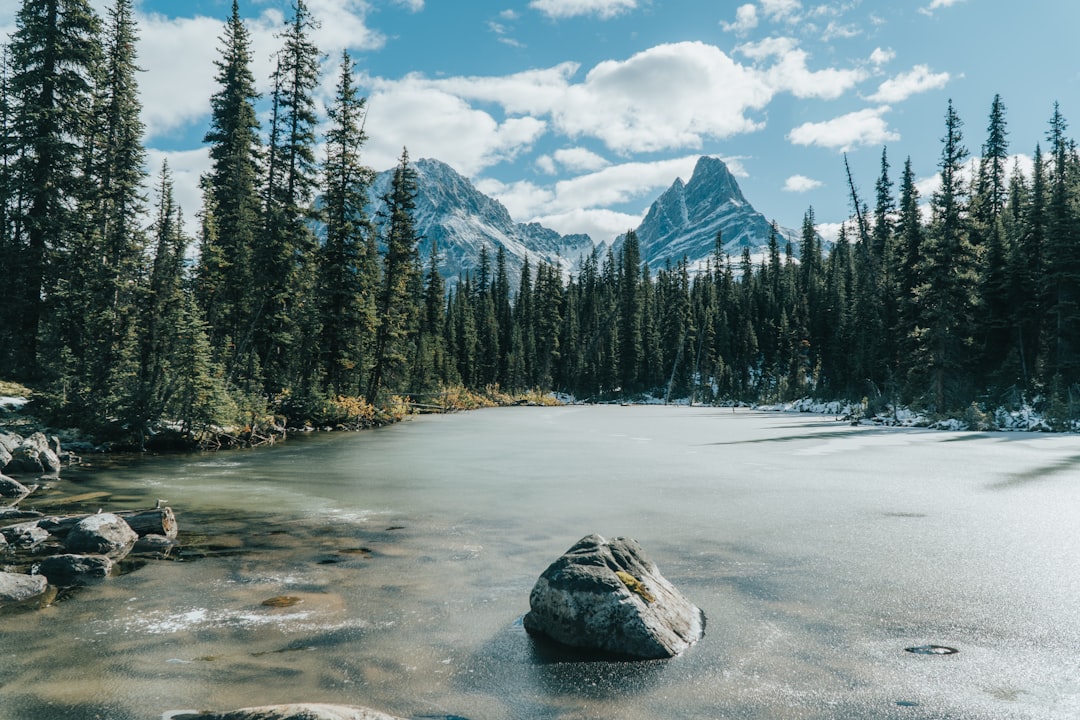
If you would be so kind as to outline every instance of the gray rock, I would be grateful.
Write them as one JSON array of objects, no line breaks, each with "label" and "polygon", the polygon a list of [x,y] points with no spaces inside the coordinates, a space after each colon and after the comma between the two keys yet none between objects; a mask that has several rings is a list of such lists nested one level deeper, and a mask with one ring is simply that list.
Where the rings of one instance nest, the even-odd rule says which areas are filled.
[{"label": "gray rock", "polygon": [[68,534],[65,540],[65,545],[69,552],[77,553],[103,554],[115,560],[121,559],[129,553],[138,539],[137,533],[120,517],[111,513],[99,513],[87,517],[77,523]]},{"label": "gray rock", "polygon": [[15,448],[11,452],[12,458],[4,469],[11,474],[29,474],[38,475],[59,473],[61,466],[60,460],[49,446],[49,441],[42,432],[36,432],[24,440]]},{"label": "gray rock", "polygon": [[19,435],[8,433],[0,432],[0,448],[10,453],[21,444],[22,439]]},{"label": "gray rock", "polygon": [[48,583],[45,577],[14,573],[0,572],[0,607],[20,603],[41,595],[46,591]]},{"label": "gray rock", "polygon": [[174,539],[158,534],[148,534],[139,538],[132,549],[133,553],[166,555],[175,547],[180,544]]},{"label": "gray rock", "polygon": [[5,469],[12,459],[11,452],[7,448],[0,444],[0,470]]},{"label": "gray rock", "polygon": [[113,564],[111,559],[103,555],[87,555],[63,554],[45,558],[36,568],[36,574],[46,577],[49,583],[58,587],[67,587],[90,584],[106,577],[110,574]]},{"label": "gray rock", "polygon": [[705,615],[660,574],[655,564],[647,558],[637,541],[626,538],[616,538],[610,542],[595,534],[583,538],[543,572],[530,594],[530,610],[522,621],[529,632],[544,635],[564,645],[641,659],[674,657],[684,651],[704,635]]},{"label": "gray rock", "polygon": [[25,549],[42,543],[50,537],[49,532],[38,526],[37,522],[27,522],[13,525],[0,529],[0,535],[3,535],[10,545]]},{"label": "gray rock", "polygon": [[219,713],[211,712],[202,712],[182,714],[169,714],[173,720],[403,720],[397,717],[363,707],[322,704],[289,704],[246,708]]},{"label": "gray rock", "polygon": [[0,474],[0,507],[7,507],[15,505],[23,498],[30,494],[31,489],[11,478]]}]

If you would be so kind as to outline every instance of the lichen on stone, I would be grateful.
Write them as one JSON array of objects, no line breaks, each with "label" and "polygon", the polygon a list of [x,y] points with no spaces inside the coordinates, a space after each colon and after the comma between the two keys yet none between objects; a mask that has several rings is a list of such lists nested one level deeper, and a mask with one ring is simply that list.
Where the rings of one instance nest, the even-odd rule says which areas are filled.
[{"label": "lichen on stone", "polygon": [[620,581],[632,592],[638,595],[648,603],[654,602],[655,598],[638,579],[629,573],[620,570],[615,572]]}]

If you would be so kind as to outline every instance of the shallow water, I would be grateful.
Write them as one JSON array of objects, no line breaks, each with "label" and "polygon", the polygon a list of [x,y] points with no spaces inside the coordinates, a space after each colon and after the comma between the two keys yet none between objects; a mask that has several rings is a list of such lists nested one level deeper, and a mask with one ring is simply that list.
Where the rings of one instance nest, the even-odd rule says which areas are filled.
[{"label": "shallow water", "polygon": [[[642,719],[649,718],[1076,718],[1080,707],[1080,437],[938,432],[847,426],[826,418],[698,408],[600,406],[502,409],[422,418],[378,431],[297,438],[265,450],[138,460],[126,467],[65,477],[80,492],[111,491],[106,507],[144,507],[165,498],[177,512],[184,549],[177,561],[156,561],[39,611],[0,615],[0,720],[161,718],[167,711],[307,701],[365,705],[408,718]],[[559,554],[590,532],[638,539],[662,572],[709,617],[705,637],[681,657],[665,662],[576,662],[529,638],[520,625],[534,579]],[[956,654],[904,652],[935,645],[956,648]]]}]

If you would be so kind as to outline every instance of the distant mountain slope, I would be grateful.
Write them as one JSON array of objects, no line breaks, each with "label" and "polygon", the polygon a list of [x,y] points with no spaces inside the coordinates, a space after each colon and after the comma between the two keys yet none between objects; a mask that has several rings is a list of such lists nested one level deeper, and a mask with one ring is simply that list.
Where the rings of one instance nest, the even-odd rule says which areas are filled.
[{"label": "distant mountain slope", "polygon": [[[477,190],[473,184],[445,163],[434,159],[421,159],[413,162],[417,173],[416,228],[421,237],[420,256],[426,264],[433,241],[438,245],[442,275],[453,284],[459,276],[478,269],[481,247],[487,247],[493,266],[499,246],[505,248],[509,273],[515,286],[526,256],[533,263],[542,261],[575,273],[581,260],[593,250],[593,240],[585,234],[563,235],[538,223],[516,223],[501,203]],[[688,183],[679,179],[655,201],[637,230],[643,259],[656,271],[669,259],[673,264],[686,255],[692,267],[702,267],[713,256],[717,230],[721,230],[725,253],[737,260],[745,246],[756,256],[765,251],[771,223],[750,205],[726,165],[719,158],[701,157]],[[376,217],[382,205],[380,198],[389,192],[394,170],[379,172],[370,194],[372,215]],[[780,227],[781,248],[790,240],[798,253],[798,232]]]},{"label": "distant mountain slope", "polygon": [[[453,282],[460,275],[478,269],[481,248],[486,246],[493,266],[499,246],[505,248],[510,274],[516,280],[526,257],[533,263],[543,261],[571,271],[584,255],[592,251],[592,240],[587,234],[563,235],[535,223],[516,223],[501,203],[477,190],[472,183],[443,162],[433,159],[419,159],[414,164],[417,174],[417,191],[415,217],[416,229],[421,238],[420,256],[426,263],[433,242],[437,243],[443,275]],[[388,170],[378,174],[371,191],[373,215],[381,206],[380,198],[389,192],[394,170]]]},{"label": "distant mountain slope", "polygon": [[[642,258],[655,270],[669,260],[674,264],[685,256],[692,266],[700,266],[714,254],[717,231],[721,232],[724,251],[735,260],[740,256],[744,247],[749,247],[752,254],[760,254],[767,245],[771,223],[746,200],[736,180],[722,160],[704,156],[698,160],[689,183],[679,179],[653,203],[641,224],[636,230],[640,245]],[[799,233],[793,230],[779,227],[781,249],[790,240],[798,256]]]}]

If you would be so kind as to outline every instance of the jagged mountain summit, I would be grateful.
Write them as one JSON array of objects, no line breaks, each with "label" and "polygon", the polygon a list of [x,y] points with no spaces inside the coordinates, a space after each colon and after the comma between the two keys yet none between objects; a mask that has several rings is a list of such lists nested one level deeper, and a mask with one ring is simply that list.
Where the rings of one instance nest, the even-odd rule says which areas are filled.
[{"label": "jagged mountain summit", "polygon": [[[427,158],[414,161],[417,178],[415,225],[421,240],[419,250],[422,261],[426,262],[433,242],[437,244],[442,275],[450,282],[479,268],[481,248],[486,247],[493,266],[499,247],[505,248],[509,273],[515,284],[524,261],[550,263],[568,273],[576,272],[581,261],[594,250],[594,240],[585,234],[563,235],[538,223],[516,223],[501,203],[477,190],[472,183],[440,160]],[[755,257],[765,252],[771,227],[769,221],[749,204],[727,166],[718,158],[702,157],[697,163],[689,183],[679,179],[653,203],[637,230],[642,258],[654,271],[670,260],[674,264],[686,256],[692,268],[702,268],[714,254],[717,230],[721,231],[725,252],[736,261],[746,246]],[[382,205],[380,198],[389,192],[393,169],[379,172],[370,192],[371,204],[369,211],[376,217]],[[790,241],[798,254],[798,232],[780,227],[781,248]],[[616,249],[623,237],[616,239]]]},{"label": "jagged mountain summit", "polygon": [[[473,184],[448,165],[436,159],[424,158],[413,162],[417,175],[416,209],[414,216],[416,231],[421,237],[419,250],[422,260],[426,263],[432,243],[437,243],[441,272],[451,282],[480,266],[480,249],[486,246],[493,269],[499,246],[505,249],[509,274],[516,279],[526,258],[533,264],[542,261],[572,272],[583,257],[592,251],[593,241],[586,234],[562,235],[537,223],[516,223],[501,203],[477,190]],[[389,192],[394,170],[378,173],[371,190],[372,212],[376,214],[381,206],[380,198]]]},{"label": "jagged mountain summit", "polygon": [[[676,263],[685,256],[692,267],[701,267],[715,252],[717,231],[721,233],[724,252],[736,261],[744,248],[749,248],[752,255],[762,255],[767,247],[771,225],[764,215],[754,209],[744,196],[735,178],[722,160],[704,155],[698,161],[688,183],[678,178],[652,205],[636,232],[640,246],[641,257],[655,271],[667,262]],[[778,226],[781,249],[790,241],[797,257],[799,232]]]}]

